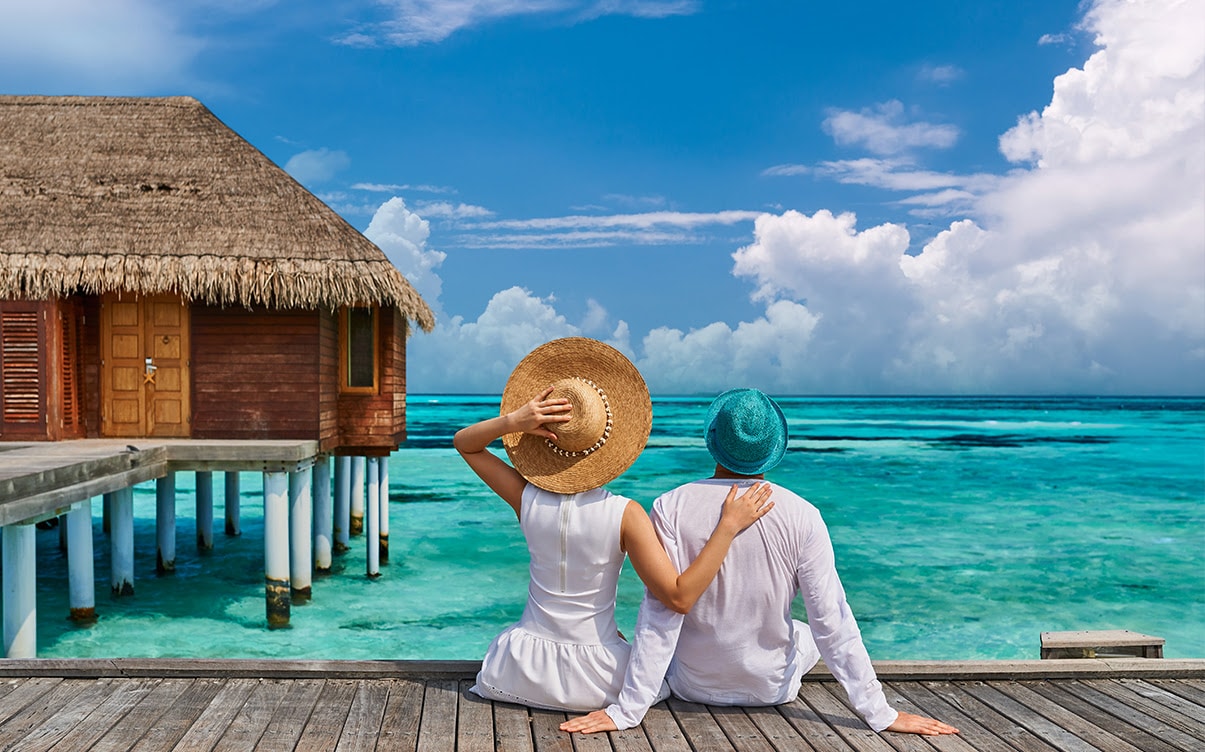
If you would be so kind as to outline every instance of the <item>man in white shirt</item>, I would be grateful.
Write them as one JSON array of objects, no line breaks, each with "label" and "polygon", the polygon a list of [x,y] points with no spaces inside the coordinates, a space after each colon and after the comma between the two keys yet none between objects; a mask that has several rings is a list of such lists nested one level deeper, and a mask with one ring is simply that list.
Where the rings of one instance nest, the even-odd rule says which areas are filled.
[{"label": "man in white shirt", "polygon": [[[665,680],[675,696],[691,701],[717,705],[776,705],[795,699],[803,677],[821,658],[849,695],[850,701],[872,729],[932,735],[957,733],[957,729],[940,721],[894,710],[883,695],[837,574],[827,529],[816,508],[789,490],[773,484],[774,509],[734,540],[718,576],[688,614],[676,613],[646,594],[638,615],[632,654],[617,704],[561,724],[561,730],[587,733],[630,728],[640,723]],[[681,571],[697,556],[716,525],[729,487],[757,483],[784,455],[787,442],[786,421],[776,403],[758,390],[737,388],[719,396],[708,410],[706,444],[717,464],[714,477],[689,483],[656,499],[651,516],[672,561]],[[808,623],[791,618],[791,603],[797,591],[804,599]]]}]

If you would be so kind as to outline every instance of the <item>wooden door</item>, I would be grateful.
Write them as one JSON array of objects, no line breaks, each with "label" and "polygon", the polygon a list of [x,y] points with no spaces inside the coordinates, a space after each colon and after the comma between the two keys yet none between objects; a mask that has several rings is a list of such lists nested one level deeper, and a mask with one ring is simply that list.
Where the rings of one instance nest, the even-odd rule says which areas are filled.
[{"label": "wooden door", "polygon": [[188,437],[190,432],[188,308],[180,298],[168,295],[138,297],[107,295],[102,302],[101,328],[102,334],[102,435],[117,437]]}]

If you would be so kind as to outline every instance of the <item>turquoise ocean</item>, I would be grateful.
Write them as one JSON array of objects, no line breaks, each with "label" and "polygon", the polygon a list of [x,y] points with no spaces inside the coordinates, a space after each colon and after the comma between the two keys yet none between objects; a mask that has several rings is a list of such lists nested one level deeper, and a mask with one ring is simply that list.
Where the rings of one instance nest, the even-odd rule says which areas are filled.
[{"label": "turquoise ocean", "polygon": [[[1163,636],[1168,657],[1205,657],[1205,398],[845,398],[780,398],[791,432],[789,452],[769,478],[795,490],[821,509],[833,539],[839,571],[873,659],[1037,659],[1040,631],[1083,629],[1125,629]],[[122,599],[109,596],[109,543],[101,528],[100,499],[93,501],[98,622],[83,628],[68,620],[67,567],[56,530],[38,531],[38,654],[43,657],[234,657],[316,659],[477,659],[498,630],[519,617],[526,597],[526,551],[513,513],[474,477],[450,446],[456,428],[497,413],[498,397],[410,395],[408,402],[408,441],[390,457],[390,555],[378,580],[365,577],[365,540],[353,537],[351,551],[336,557],[333,573],[315,578],[311,602],[293,605],[290,629],[265,628],[261,475],[242,473],[242,536],[222,535],[222,476],[215,474],[215,550],[196,551],[192,473],[178,474],[176,572],[155,576],[154,483],[135,488],[136,594]],[[707,398],[658,398],[648,448],[611,489],[649,506],[658,493],[713,470],[701,436]],[[621,630],[630,635],[643,589],[628,566],[620,583],[617,617]]]}]

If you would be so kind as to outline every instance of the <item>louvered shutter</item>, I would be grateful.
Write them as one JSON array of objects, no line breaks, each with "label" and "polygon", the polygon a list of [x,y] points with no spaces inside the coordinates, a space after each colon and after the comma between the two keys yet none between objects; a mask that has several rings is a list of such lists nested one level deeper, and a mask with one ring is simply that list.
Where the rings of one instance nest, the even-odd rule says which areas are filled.
[{"label": "louvered shutter", "polygon": [[8,438],[45,436],[46,428],[45,325],[43,307],[37,303],[5,301],[0,306],[0,434]]}]

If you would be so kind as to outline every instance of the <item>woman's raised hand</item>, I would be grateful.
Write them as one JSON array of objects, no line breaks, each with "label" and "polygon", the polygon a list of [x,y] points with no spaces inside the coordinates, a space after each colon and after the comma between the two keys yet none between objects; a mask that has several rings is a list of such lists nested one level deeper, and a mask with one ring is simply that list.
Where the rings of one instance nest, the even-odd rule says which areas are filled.
[{"label": "woman's raised hand", "polygon": [[551,439],[555,441],[557,437],[553,431],[548,428],[548,424],[564,423],[570,421],[572,406],[567,398],[548,399],[554,388],[550,386],[529,402],[510,413],[507,417],[514,431],[519,431]]},{"label": "woman's raised hand", "polygon": [[738,486],[733,484],[726,497],[719,525],[728,527],[729,531],[734,535],[747,528],[767,513],[775,504],[770,499],[772,488],[770,484],[765,482],[758,482],[751,486],[741,496],[737,496]]}]

